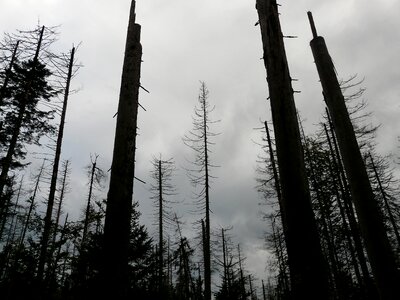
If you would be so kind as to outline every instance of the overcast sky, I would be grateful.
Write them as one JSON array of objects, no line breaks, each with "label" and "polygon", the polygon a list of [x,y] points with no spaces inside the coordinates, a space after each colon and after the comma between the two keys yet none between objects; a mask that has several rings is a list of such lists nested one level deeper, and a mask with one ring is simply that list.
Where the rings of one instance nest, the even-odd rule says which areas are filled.
[{"label": "overcast sky", "polygon": [[[174,179],[180,191],[178,198],[186,203],[182,212],[189,210],[192,193],[183,169],[194,155],[182,142],[182,136],[192,128],[191,119],[197,100],[200,80],[205,81],[210,92],[209,102],[216,105],[213,118],[222,122],[215,124],[214,131],[222,133],[215,140],[212,161],[221,167],[214,170],[215,177],[211,194],[212,224],[214,228],[233,226],[232,232],[235,242],[241,242],[247,258],[247,268],[262,277],[267,254],[263,247],[263,233],[269,228],[261,221],[259,199],[255,189],[255,167],[260,148],[254,141],[259,142],[262,134],[253,128],[260,127],[260,121],[270,120],[266,74],[263,63],[260,29],[254,26],[257,20],[255,1],[233,0],[138,0],[136,5],[137,21],[142,27],[143,62],[141,83],[151,94],[140,91],[140,101],[147,111],[139,110],[140,135],[138,139],[136,175],[148,183],[152,156],[162,153],[165,158],[174,157],[178,170]],[[396,154],[400,132],[400,87],[400,2],[395,0],[327,0],[280,1],[281,22],[284,34],[298,36],[298,39],[286,39],[285,43],[292,77],[299,79],[293,86],[302,93],[295,95],[296,104],[304,120],[307,134],[315,131],[323,110],[320,85],[309,45],[311,37],[306,12],[312,10],[319,35],[324,36],[340,77],[346,78],[353,74],[365,77],[364,85],[367,89],[364,96],[374,114],[373,122],[382,124],[378,132],[378,149],[383,154]],[[110,168],[115,126],[113,115],[116,113],[130,0],[0,0],[0,32],[13,32],[17,29],[31,29],[39,22],[47,26],[61,25],[60,38],[55,48],[65,52],[74,44],[82,43],[77,56],[84,66],[73,82],[73,87],[81,91],[70,98],[63,150],[63,159],[71,159],[73,171],[67,209],[77,218],[84,203],[82,194],[86,193],[86,179],[83,167],[90,162],[90,153],[99,153],[99,165],[106,170]],[[153,234],[151,204],[147,185],[135,182],[135,198],[139,201],[143,221]],[[196,217],[186,213],[183,217],[189,223]]]}]

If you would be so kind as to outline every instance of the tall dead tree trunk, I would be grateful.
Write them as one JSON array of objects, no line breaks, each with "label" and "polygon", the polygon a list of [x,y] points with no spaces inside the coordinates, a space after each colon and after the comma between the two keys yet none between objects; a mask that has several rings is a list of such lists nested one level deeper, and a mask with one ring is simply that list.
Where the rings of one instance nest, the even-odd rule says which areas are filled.
[{"label": "tall dead tree trunk", "polygon": [[118,110],[109,190],[108,194],[104,234],[105,257],[104,258],[105,267],[103,271],[105,281],[104,285],[106,297],[117,299],[126,299],[128,290],[128,252],[134,175],[138,103],[138,98],[140,83],[140,71],[142,51],[142,47],[140,43],[140,25],[135,23],[135,1],[132,1],[127,36]]},{"label": "tall dead tree trunk", "polygon": [[[210,234],[210,196],[209,191],[210,187],[209,180],[209,160],[208,153],[209,155],[208,132],[208,121],[206,101],[206,97],[202,97],[203,103],[203,122],[204,136],[203,134],[204,142],[204,162],[205,182],[204,186],[205,192],[205,208],[206,212],[205,217],[205,251],[204,264],[205,276],[204,280],[205,284],[205,300],[211,300],[211,257]],[[204,94],[205,92],[205,87],[203,82],[203,86],[202,88]]]},{"label": "tall dead tree trunk", "polygon": [[344,167],[350,186],[350,190],[357,214],[361,231],[366,247],[372,270],[376,280],[381,299],[400,299],[400,292],[398,286],[400,278],[396,263],[376,201],[356,138],[353,126],[346,107],[344,98],[336,74],[334,66],[323,37],[317,35],[316,29],[310,11],[309,16],[313,37],[310,43],[319,75],[323,91],[326,104],[327,104],[337,138]]},{"label": "tall dead tree trunk", "polygon": [[63,137],[66,114],[68,100],[69,96],[70,84],[72,76],[74,61],[75,48],[72,48],[70,58],[68,69],[68,74],[66,80],[66,85],[64,93],[63,105],[62,110],[58,133],[54,160],[49,194],[47,205],[46,214],[44,220],[44,225],[41,243],[39,259],[38,266],[37,277],[40,281],[43,279],[45,265],[48,258],[48,254],[47,250],[51,231],[52,223],[52,216],[56,189],[59,165],[61,154],[62,143]]},{"label": "tall dead tree trunk", "polygon": [[272,114],[276,144],[281,187],[282,191],[282,205],[283,225],[287,247],[293,298],[298,299],[329,299],[329,288],[327,266],[322,253],[314,215],[312,210],[307,178],[305,172],[304,160],[296,111],[288,66],[278,14],[277,4],[275,0],[257,0],[256,4],[261,30],[264,54],[264,62],[267,72]]}]

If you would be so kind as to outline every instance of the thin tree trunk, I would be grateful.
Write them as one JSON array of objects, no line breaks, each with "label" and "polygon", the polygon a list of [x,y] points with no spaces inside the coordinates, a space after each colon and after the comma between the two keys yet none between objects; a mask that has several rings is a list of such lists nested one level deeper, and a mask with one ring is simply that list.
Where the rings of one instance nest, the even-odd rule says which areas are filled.
[{"label": "thin tree trunk", "polygon": [[37,274],[37,278],[41,281],[43,278],[45,265],[48,259],[48,245],[51,231],[52,223],[52,216],[55,196],[57,181],[58,172],[60,159],[66,114],[69,95],[70,85],[72,75],[74,60],[75,48],[72,48],[70,58],[68,69],[68,74],[66,80],[66,85],[64,93],[63,105],[61,117],[57,139],[56,146],[55,156],[53,166],[50,188],[47,204],[46,214],[44,220],[44,225],[41,243]]},{"label": "thin tree trunk", "polygon": [[86,209],[85,214],[84,224],[82,236],[82,245],[85,245],[86,238],[89,224],[90,214],[90,208],[92,195],[94,179],[96,170],[97,159],[97,155],[93,163],[92,164],[91,174],[89,188],[89,192],[88,196]]},{"label": "thin tree trunk", "polygon": [[378,295],[378,290],[371,276],[367,263],[367,259],[364,250],[364,246],[360,234],[359,224],[357,222],[349,189],[347,178],[345,174],[341,157],[336,137],[328,110],[326,109],[332,139],[332,143],[330,142],[329,133],[327,135],[331,154],[333,161],[335,171],[336,170],[340,191],[343,198],[344,210],[348,219],[352,238],[354,242],[355,249],[363,277],[363,283],[366,289],[362,288],[362,292],[366,295],[368,299],[375,299]]},{"label": "thin tree trunk", "polygon": [[253,300],[254,290],[253,292],[252,280],[251,275],[248,275],[249,284],[250,298],[252,300]]},{"label": "thin tree trunk", "polygon": [[40,181],[44,168],[46,159],[44,159],[41,167],[37,176],[37,178],[34,190],[32,196],[30,197],[30,201],[31,201],[27,215],[25,221],[25,225],[24,223],[23,229],[20,240],[20,246],[19,246],[21,249],[25,240],[26,233],[29,225],[30,220],[34,205],[34,203],[39,186]]},{"label": "thin tree trunk", "polygon": [[20,197],[22,189],[23,179],[24,177],[22,176],[18,190],[17,195],[12,214],[11,222],[8,233],[7,238],[6,244],[5,248],[6,247],[11,243],[13,242],[15,234],[14,221],[16,226],[17,220],[17,210]]},{"label": "thin tree trunk", "polygon": [[344,98],[338,81],[333,63],[326,46],[324,39],[317,34],[311,13],[309,11],[309,16],[313,34],[313,38],[310,44],[312,49],[324,94],[325,100],[328,107],[338,141],[339,147],[347,177],[349,181],[352,198],[356,209],[362,235],[364,240],[371,265],[377,284],[380,295],[382,299],[400,299],[400,292],[398,286],[400,279],[399,271],[396,266],[396,262],[380,215],[376,200],[375,200],[369,179],[350,118],[346,107]]},{"label": "thin tree trunk", "polygon": [[117,299],[126,299],[128,292],[128,252],[130,227],[135,160],[136,138],[138,102],[138,98],[140,82],[140,70],[142,51],[142,47],[140,43],[140,25],[135,23],[135,1],[132,1],[127,36],[119,102],[112,164],[107,204],[104,234],[105,257],[104,258],[105,267],[103,271],[104,279],[105,297]]},{"label": "thin tree trunk", "polygon": [[221,231],[222,237],[223,256],[223,264],[224,274],[223,281],[222,285],[225,290],[226,294],[225,292],[224,294],[228,297],[227,293],[229,293],[228,280],[227,281],[228,276],[227,263],[226,254],[225,241],[224,230],[222,227]]},{"label": "thin tree trunk", "polygon": [[329,299],[329,283],[327,267],[321,247],[314,215],[312,209],[304,163],[303,150],[301,145],[299,128],[288,66],[278,14],[277,4],[275,0],[257,0],[256,4],[261,30],[264,54],[264,63],[267,70],[272,116],[273,120],[283,204],[282,206],[283,226],[287,248],[293,298],[298,299]]},{"label": "thin tree trunk", "polygon": [[376,167],[373,158],[371,154],[369,154],[373,169],[378,185],[380,191],[389,217],[390,222],[394,231],[397,241],[397,246],[400,250],[400,236],[395,219],[389,204],[386,194],[384,190]]},{"label": "thin tree trunk", "polygon": [[163,196],[162,175],[162,165],[161,156],[160,159],[158,163],[158,180],[159,188],[158,186],[159,192],[159,291],[163,290],[162,289],[163,283],[163,254],[164,250],[163,243]]},{"label": "thin tree trunk", "polygon": [[238,243],[238,257],[240,277],[240,285],[241,291],[240,298],[241,300],[245,300],[246,298],[246,294],[245,281],[243,273],[242,260],[241,255],[240,246]]},{"label": "thin tree trunk", "polygon": [[[206,212],[205,223],[205,250],[204,260],[205,279],[204,277],[205,285],[205,300],[211,300],[211,259],[210,236],[210,206],[209,183],[209,169],[208,146],[208,142],[207,119],[208,119],[206,107],[206,96],[202,97],[203,102],[202,104],[203,108],[203,112],[204,144],[204,161],[205,183],[204,187],[205,191],[205,208]],[[203,82],[202,85],[202,91],[205,92],[205,87]]]},{"label": "thin tree trunk", "polygon": [[[61,250],[62,246],[62,243],[60,243],[57,249],[57,253],[55,257],[55,260],[53,268],[53,274],[57,273],[56,272],[58,262],[60,259]],[[67,226],[68,222],[68,213],[65,218],[64,224],[62,229],[59,241],[63,241],[63,240],[65,236]]]},{"label": "thin tree trunk", "polygon": [[264,282],[262,279],[262,286],[263,296],[263,300],[267,300],[266,296],[265,285],[264,287]]},{"label": "thin tree trunk", "polygon": [[[332,165],[332,162],[330,158],[328,158],[329,162],[330,173],[334,186],[335,193],[337,202],[342,220],[351,258],[357,281],[360,286],[364,284],[360,272],[359,267],[355,250],[353,244],[352,235],[346,217],[346,212],[341,200],[338,187],[338,181],[341,191],[341,192],[344,197],[344,190],[342,186],[339,172],[335,173],[334,169],[338,171],[337,165],[328,131],[324,123],[324,128],[328,143],[333,162],[335,169]],[[362,250],[362,258],[359,260],[364,259],[363,251]],[[369,277],[368,271],[365,276]]]},{"label": "thin tree trunk", "polygon": [[68,162],[68,159],[65,163],[65,167],[64,169],[62,182],[59,200],[54,227],[54,231],[52,243],[54,245],[55,243],[58,231],[59,220],[61,215],[62,205],[63,203],[66,186],[66,181],[68,173],[69,160]]}]

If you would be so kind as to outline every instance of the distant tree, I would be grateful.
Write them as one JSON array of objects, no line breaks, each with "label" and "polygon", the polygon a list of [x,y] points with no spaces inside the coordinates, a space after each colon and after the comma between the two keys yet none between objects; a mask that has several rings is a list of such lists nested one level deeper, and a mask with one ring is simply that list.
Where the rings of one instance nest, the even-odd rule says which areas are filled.
[{"label": "distant tree", "polygon": [[98,155],[95,155],[95,159],[91,158],[91,164],[86,167],[89,180],[89,188],[83,223],[82,240],[82,247],[84,247],[86,237],[88,233],[90,225],[96,219],[96,215],[94,212],[93,204],[94,196],[94,190],[103,188],[104,183],[106,178],[106,173],[102,169],[98,167],[97,162]]},{"label": "distant tree", "polygon": [[173,221],[173,217],[171,205],[174,202],[167,198],[176,194],[176,189],[172,183],[172,177],[175,169],[173,159],[163,160],[160,154],[160,158],[153,158],[152,164],[153,168],[151,176],[154,181],[151,186],[150,189],[156,210],[156,223],[158,223],[159,238],[158,245],[159,258],[158,260],[159,268],[158,272],[159,280],[159,288],[161,291],[165,283],[164,278],[164,258],[165,254],[164,247],[164,228],[166,224],[171,224]]}]

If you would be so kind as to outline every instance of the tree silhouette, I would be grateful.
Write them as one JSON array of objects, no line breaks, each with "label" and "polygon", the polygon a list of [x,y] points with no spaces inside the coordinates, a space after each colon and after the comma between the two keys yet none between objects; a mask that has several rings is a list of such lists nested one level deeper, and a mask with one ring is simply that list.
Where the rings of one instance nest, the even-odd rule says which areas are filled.
[{"label": "tree silhouette", "polygon": [[199,107],[195,106],[193,121],[193,128],[183,139],[184,143],[194,151],[195,157],[192,163],[193,168],[189,169],[188,174],[191,182],[195,187],[200,185],[200,191],[196,196],[199,208],[204,212],[205,220],[203,245],[204,253],[204,272],[205,294],[205,300],[211,300],[211,258],[210,235],[210,184],[213,177],[210,173],[211,168],[216,167],[211,163],[210,154],[212,153],[211,148],[214,143],[211,139],[217,135],[210,130],[210,125],[219,121],[212,121],[210,115],[213,111],[215,107],[211,107],[208,100],[209,92],[206,86],[205,82],[201,82],[198,100]]}]

